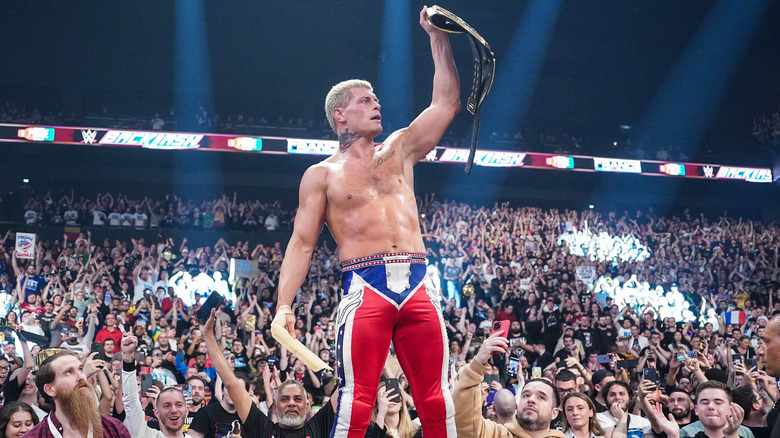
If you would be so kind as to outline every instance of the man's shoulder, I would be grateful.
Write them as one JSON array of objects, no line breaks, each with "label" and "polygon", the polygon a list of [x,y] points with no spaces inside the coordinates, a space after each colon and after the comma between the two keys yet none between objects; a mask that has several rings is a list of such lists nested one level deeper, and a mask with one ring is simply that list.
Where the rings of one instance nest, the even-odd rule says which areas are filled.
[{"label": "man's shoulder", "polygon": [[101,414],[101,421],[105,430],[106,425],[111,425],[114,429],[127,432],[129,437],[129,433],[123,423],[117,419],[113,417],[104,415]]}]

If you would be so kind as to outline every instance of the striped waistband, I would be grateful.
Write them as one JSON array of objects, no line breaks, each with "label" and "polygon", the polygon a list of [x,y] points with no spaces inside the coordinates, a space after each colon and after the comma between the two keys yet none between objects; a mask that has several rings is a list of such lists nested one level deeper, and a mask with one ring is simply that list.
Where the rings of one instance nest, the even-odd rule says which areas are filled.
[{"label": "striped waistband", "polygon": [[342,263],[342,271],[348,271],[370,266],[392,263],[425,263],[425,254],[421,253],[407,252],[394,252],[390,253],[382,253],[350,259]]}]

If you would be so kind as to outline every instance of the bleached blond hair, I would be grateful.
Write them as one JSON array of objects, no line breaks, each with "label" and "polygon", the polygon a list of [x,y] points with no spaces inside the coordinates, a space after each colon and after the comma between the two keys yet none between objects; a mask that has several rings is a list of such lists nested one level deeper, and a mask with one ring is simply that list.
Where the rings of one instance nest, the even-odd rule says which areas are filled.
[{"label": "bleached blond hair", "polygon": [[366,88],[373,92],[373,87],[371,83],[367,81],[359,79],[352,79],[343,81],[333,86],[326,96],[325,105],[325,110],[327,119],[332,129],[336,132],[336,124],[333,115],[333,111],[337,108],[342,108],[347,106],[352,96],[350,90],[354,88]]}]

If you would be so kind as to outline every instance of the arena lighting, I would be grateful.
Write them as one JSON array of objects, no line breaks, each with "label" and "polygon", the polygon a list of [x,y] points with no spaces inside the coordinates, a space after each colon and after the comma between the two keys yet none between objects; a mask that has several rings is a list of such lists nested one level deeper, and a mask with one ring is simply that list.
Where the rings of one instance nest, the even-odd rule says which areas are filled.
[{"label": "arena lighting", "polygon": [[21,181],[25,184],[28,184],[30,180],[27,178],[25,178]]},{"label": "arena lighting", "polygon": [[[197,117],[203,107],[209,118],[213,118],[213,94],[207,38],[206,19],[203,0],[176,0],[175,7],[174,99],[174,103],[179,129],[185,131],[202,131],[204,127],[198,126]],[[174,161],[173,170],[168,177],[171,183],[180,187],[193,187],[191,179],[192,172],[198,172],[211,169],[218,170],[219,160],[196,153],[183,154]],[[221,181],[198,181],[204,185],[198,187],[208,187],[216,193],[222,193]],[[220,172],[207,172],[203,173],[216,175]],[[192,140],[188,145],[196,143]]]},{"label": "arena lighting", "polygon": [[209,115],[213,117],[213,95],[211,74],[209,64],[208,44],[206,38],[206,20],[203,0],[176,0],[175,7],[175,33],[174,78],[175,112],[177,116],[179,129],[187,131],[194,131],[199,129],[196,120],[196,115],[201,106],[207,110]]},{"label": "arena lighting", "polygon": [[498,59],[494,85],[491,94],[485,101],[482,113],[482,132],[490,134],[508,132],[512,135],[521,128],[533,95],[546,52],[551,38],[562,2],[558,0],[531,0],[526,9],[504,54]]},{"label": "arena lighting", "polygon": [[639,282],[634,274],[628,280],[614,279],[608,276],[601,276],[594,282],[591,291],[603,302],[606,297],[611,297],[619,309],[627,305],[634,309],[638,314],[642,313],[648,303],[652,305],[656,312],[658,317],[663,318],[673,317],[678,322],[696,321],[699,312],[697,307],[688,294],[681,292],[675,283],[665,289],[660,285],[653,287],[647,282]]},{"label": "arena lighting", "polygon": [[[414,79],[413,75],[412,36],[412,24],[416,23],[418,19],[412,17],[409,0],[393,0],[384,2],[384,8],[382,24],[378,79],[375,90],[380,100],[382,116],[383,134],[387,135],[408,125],[412,121],[414,100],[413,91]],[[415,25],[415,31],[424,34],[419,27]]]},{"label": "arena lighting", "polygon": [[684,149],[698,147],[700,142],[731,83],[752,39],[760,27],[761,20],[772,2],[768,0],[757,0],[745,2],[714,2],[707,16],[683,52],[643,116],[634,133],[633,141],[648,144],[680,144]]},{"label": "arena lighting", "polygon": [[641,241],[632,235],[612,236],[604,231],[597,234],[591,232],[586,221],[580,231],[574,227],[561,235],[556,241],[559,246],[566,244],[569,253],[589,260],[594,262],[631,263],[644,261],[650,257],[652,253]]}]

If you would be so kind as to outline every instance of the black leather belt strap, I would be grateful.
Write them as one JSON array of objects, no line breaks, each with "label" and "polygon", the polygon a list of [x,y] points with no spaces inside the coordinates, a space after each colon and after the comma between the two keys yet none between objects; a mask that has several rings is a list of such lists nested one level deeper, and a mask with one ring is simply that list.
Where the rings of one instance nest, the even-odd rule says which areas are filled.
[{"label": "black leather belt strap", "polygon": [[469,37],[474,58],[474,71],[471,91],[467,104],[467,110],[475,116],[469,156],[465,171],[468,175],[473,165],[480,123],[480,108],[492,85],[495,71],[495,59],[489,45],[475,30],[459,17],[440,6],[434,5],[427,9],[428,22],[433,26],[441,30],[452,33],[466,33]]}]

